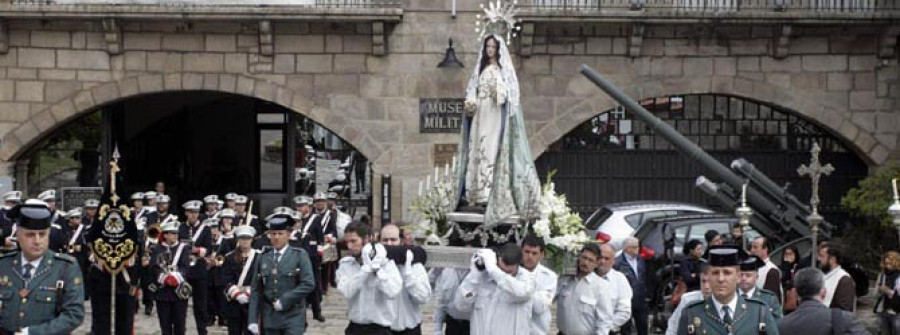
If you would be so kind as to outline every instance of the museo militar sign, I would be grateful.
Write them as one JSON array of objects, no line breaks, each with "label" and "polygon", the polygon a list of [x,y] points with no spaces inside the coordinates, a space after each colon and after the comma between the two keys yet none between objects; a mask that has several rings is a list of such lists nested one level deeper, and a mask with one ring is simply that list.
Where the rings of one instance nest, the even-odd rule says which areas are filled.
[{"label": "museo militar sign", "polygon": [[420,133],[455,133],[459,131],[464,111],[464,99],[460,98],[422,98],[420,101]]}]

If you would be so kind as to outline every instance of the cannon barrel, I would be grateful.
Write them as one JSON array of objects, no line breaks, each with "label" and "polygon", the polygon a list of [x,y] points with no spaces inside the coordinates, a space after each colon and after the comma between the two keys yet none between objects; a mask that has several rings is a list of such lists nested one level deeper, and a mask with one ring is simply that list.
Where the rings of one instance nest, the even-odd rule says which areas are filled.
[{"label": "cannon barrel", "polygon": [[[652,114],[631,98],[625,94],[616,86],[605,79],[589,66],[582,64],[580,71],[584,76],[642,121],[655,133],[663,137],[674,147],[692,161],[696,162],[711,173],[712,177],[722,180],[727,185],[736,190],[742,188],[744,180],[691,141],[678,132],[674,128]],[[810,229],[799,215],[785,215],[785,208],[774,203],[753,188],[747,188],[747,201],[758,214],[780,224],[768,226],[765,222],[758,220],[752,220],[751,224],[758,230],[762,232],[775,232],[766,236],[781,242],[786,242],[802,236],[810,236]],[[826,230],[823,235],[828,235]]]}]

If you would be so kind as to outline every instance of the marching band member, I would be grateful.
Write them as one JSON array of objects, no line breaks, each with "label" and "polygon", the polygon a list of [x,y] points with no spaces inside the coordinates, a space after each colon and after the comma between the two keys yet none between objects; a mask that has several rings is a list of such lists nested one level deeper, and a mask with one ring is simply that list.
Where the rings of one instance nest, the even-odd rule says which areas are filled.
[{"label": "marching band member", "polygon": [[248,329],[254,334],[303,334],[306,327],[305,297],[316,287],[310,262],[305,250],[292,247],[288,244],[290,232],[295,223],[293,218],[286,214],[276,214],[267,220],[267,233],[272,246],[263,250],[255,269],[257,273],[251,285],[251,292],[248,310]]},{"label": "marching band member", "polygon": [[189,296],[185,295],[188,284],[184,276],[189,270],[190,259],[189,261],[190,246],[179,241],[179,225],[177,221],[172,221],[162,224],[161,228],[164,240],[160,244],[154,245],[150,260],[147,264],[154,270],[155,281],[151,287],[155,290],[154,297],[158,306],[157,311],[159,322],[163,335],[178,335],[185,334],[186,316]]},{"label": "marching band member", "polygon": [[72,257],[77,261],[82,273],[87,273],[89,251],[85,245],[85,236],[87,232],[87,227],[81,223],[82,215],[81,207],[77,207],[66,213],[68,238],[66,243],[60,252],[67,254]]},{"label": "marching band member", "polygon": [[259,218],[255,214],[249,213],[247,208],[248,200],[247,196],[239,195],[235,198],[235,205],[234,209],[236,214],[235,219],[235,225],[249,225],[255,227],[257,236],[263,235],[265,231],[264,222],[260,222]]},{"label": "marching band member", "polygon": [[144,192],[144,198],[146,202],[145,208],[147,209],[148,213],[149,215],[149,213],[157,211],[157,201],[159,194],[158,194],[154,191],[147,191],[149,192]]},{"label": "marching band member", "polygon": [[[459,309],[472,311],[470,326],[470,334],[477,335],[502,334],[524,335],[530,332],[532,309],[531,299],[535,291],[535,283],[533,274],[520,268],[522,253],[520,247],[510,242],[502,247],[497,255],[490,249],[479,249],[473,257],[469,273],[458,290],[455,302]],[[483,268],[478,264],[483,264]]]},{"label": "marching band member", "polygon": [[315,289],[308,295],[307,300],[312,310],[314,319],[320,322],[324,322],[325,320],[321,313],[322,287],[320,271],[321,263],[321,256],[318,251],[318,247],[322,244],[323,240],[321,229],[314,220],[314,216],[311,212],[312,199],[306,196],[296,196],[294,200],[296,210],[293,211],[294,217],[297,223],[296,228],[291,234],[291,245],[306,250],[311,262],[316,283]]},{"label": "marching band member", "polygon": [[199,221],[200,208],[202,204],[200,201],[192,200],[183,204],[186,220],[179,228],[179,238],[188,241],[191,245],[191,265],[186,277],[188,282],[193,287],[192,296],[193,308],[196,327],[199,335],[205,335],[208,315],[206,308],[207,306],[208,293],[207,286],[209,286],[206,256],[212,252],[212,240],[210,231]]},{"label": "marching band member", "polygon": [[206,260],[209,268],[209,280],[207,305],[207,309],[210,313],[208,323],[210,326],[214,325],[217,317],[219,326],[225,326],[225,320],[223,312],[223,308],[225,303],[225,297],[222,293],[226,288],[223,278],[220,273],[224,262],[224,256],[233,249],[223,235],[219,231],[220,224],[219,219],[213,218],[207,218],[203,223],[212,235],[212,250],[208,255]]},{"label": "marching band member", "polygon": [[235,219],[236,214],[234,210],[230,208],[225,208],[219,212],[218,216],[222,234],[225,238],[230,244],[233,249],[235,245],[234,235],[236,226]]},{"label": "marching band member", "polygon": [[97,218],[98,211],[99,205],[99,200],[95,199],[89,199],[84,202],[83,208],[83,212],[82,223],[89,227],[94,223]]},{"label": "marching band member", "polygon": [[[389,307],[395,309],[397,314],[390,327],[393,334],[412,335],[421,334],[422,310],[430,298],[431,288],[428,275],[423,264],[419,263],[413,264],[414,254],[408,249],[405,263],[399,269],[403,282],[403,287],[397,297],[388,301]],[[394,224],[384,225],[381,231],[381,243],[390,246],[400,246],[402,241],[399,228]]]},{"label": "marching band member", "polygon": [[223,209],[232,209],[232,211],[235,207],[235,201],[238,195],[237,194],[233,192],[228,192],[230,193],[225,194],[224,198],[225,200]]},{"label": "marching band member", "polygon": [[369,244],[371,231],[368,226],[360,222],[353,222],[345,229],[345,238],[351,256],[342,258],[337,273],[337,289],[348,301],[348,318],[350,322],[345,331],[346,335],[374,335],[391,334],[390,326],[397,317],[396,309],[383,306],[385,302],[396,298],[403,288],[403,280],[395,263],[387,258],[387,250],[380,244]]},{"label": "marching band member", "polygon": [[167,195],[160,195],[155,198],[156,211],[149,213],[146,217],[146,224],[148,225],[161,223],[174,214],[170,213],[169,208],[170,197]]},{"label": "marching band member", "polygon": [[21,202],[22,195],[22,191],[11,191],[3,194],[2,196],[4,204],[0,210],[0,237],[0,248],[4,254],[17,249],[15,234],[17,226],[12,219],[7,216],[7,213],[18,204]]},{"label": "marching band member", "polygon": [[65,213],[58,210],[56,206],[57,202],[56,191],[52,189],[40,192],[37,198],[47,204],[52,213],[50,220],[51,224],[51,228],[49,240],[49,246],[50,250],[61,250],[67,242],[66,235],[67,221],[65,217]]},{"label": "marching band member", "polygon": [[248,309],[250,294],[250,285],[255,277],[254,267],[260,254],[251,246],[256,230],[250,226],[239,226],[234,231],[237,241],[237,247],[226,255],[221,274],[227,288],[225,295],[227,301],[223,309],[224,315],[228,319],[227,326],[229,335],[241,335],[247,331]]},{"label": "marching band member", "polygon": [[215,216],[218,211],[218,200],[219,202],[218,196],[213,194],[214,195],[208,195],[204,198],[203,202],[205,207],[203,212],[200,216],[200,220],[203,221],[209,218],[217,217]]},{"label": "marching band member", "polygon": [[132,213],[134,217],[134,221],[137,222],[140,218],[146,220],[146,215],[150,213],[149,207],[144,206],[144,193],[140,192],[136,192],[131,195],[132,205]]},{"label": "marching band member", "polygon": [[[336,212],[328,207],[328,202],[327,195],[321,191],[314,196],[314,214],[316,214],[315,220],[321,228],[324,236],[323,242],[323,246],[330,245],[337,248],[337,216]],[[337,261],[329,261],[323,258],[321,276],[320,280],[322,284],[323,294],[327,294],[328,289],[328,285],[335,286],[335,272],[337,265]]]}]

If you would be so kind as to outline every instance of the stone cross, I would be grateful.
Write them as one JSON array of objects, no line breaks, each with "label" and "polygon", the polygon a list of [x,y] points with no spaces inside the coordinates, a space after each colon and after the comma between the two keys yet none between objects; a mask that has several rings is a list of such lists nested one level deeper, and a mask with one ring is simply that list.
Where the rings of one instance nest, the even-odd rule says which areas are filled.
[{"label": "stone cross", "polygon": [[796,170],[800,176],[808,176],[811,180],[811,185],[812,189],[811,194],[810,205],[813,213],[818,213],[817,208],[820,201],[819,196],[819,183],[822,174],[829,175],[835,170],[831,164],[821,165],[819,158],[819,154],[821,150],[818,144],[814,143],[810,152],[811,154],[811,159],[809,165],[802,165]]}]

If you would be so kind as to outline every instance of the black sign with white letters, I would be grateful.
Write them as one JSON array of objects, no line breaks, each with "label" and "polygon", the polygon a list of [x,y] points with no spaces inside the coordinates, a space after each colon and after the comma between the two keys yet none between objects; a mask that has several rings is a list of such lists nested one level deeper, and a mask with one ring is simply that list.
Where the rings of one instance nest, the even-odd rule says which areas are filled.
[{"label": "black sign with white letters", "polygon": [[420,133],[455,133],[459,131],[462,122],[462,118],[464,111],[464,99],[458,98],[424,98],[420,100]]}]

